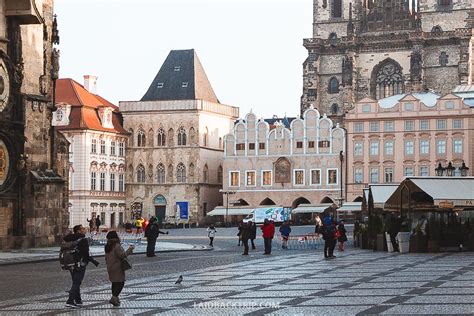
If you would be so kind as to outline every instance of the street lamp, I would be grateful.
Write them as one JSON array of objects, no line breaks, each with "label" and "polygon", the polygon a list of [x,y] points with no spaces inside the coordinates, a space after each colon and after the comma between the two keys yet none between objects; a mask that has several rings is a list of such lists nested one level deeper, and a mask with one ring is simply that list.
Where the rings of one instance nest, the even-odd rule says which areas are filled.
[{"label": "street lamp", "polygon": [[438,176],[442,176],[445,169],[445,168],[442,167],[441,163],[440,161],[437,168],[435,168],[436,174]]},{"label": "street lamp", "polygon": [[454,171],[455,169],[456,168],[452,166],[452,162],[449,162],[447,167],[446,168],[447,176],[453,176]]},{"label": "street lamp", "polygon": [[219,192],[226,195],[226,206],[225,223],[227,227],[228,210],[229,203],[228,198],[229,198],[229,194],[233,194],[237,193],[235,191],[227,190],[220,189]]},{"label": "street lamp", "polygon": [[466,166],[464,160],[461,167],[459,167],[459,169],[462,177],[463,177],[467,176],[469,168],[467,167]]}]

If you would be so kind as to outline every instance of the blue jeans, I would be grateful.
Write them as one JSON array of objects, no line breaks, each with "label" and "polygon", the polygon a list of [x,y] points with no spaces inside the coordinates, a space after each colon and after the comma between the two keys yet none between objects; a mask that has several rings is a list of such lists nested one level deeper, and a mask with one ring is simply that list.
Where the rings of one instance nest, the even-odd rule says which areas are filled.
[{"label": "blue jeans", "polygon": [[73,302],[80,302],[81,300],[80,287],[85,275],[85,272],[86,268],[84,267],[79,267],[81,268],[76,268],[70,271],[72,280],[72,285],[69,294],[68,302],[72,303]]}]

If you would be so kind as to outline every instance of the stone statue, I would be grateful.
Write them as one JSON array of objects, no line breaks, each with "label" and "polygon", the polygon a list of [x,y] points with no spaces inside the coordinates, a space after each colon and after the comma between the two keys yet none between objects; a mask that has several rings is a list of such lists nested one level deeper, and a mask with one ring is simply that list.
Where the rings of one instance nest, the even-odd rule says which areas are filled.
[{"label": "stone statue", "polygon": [[352,85],[353,75],[353,62],[351,57],[347,56],[346,55],[343,59],[342,64],[342,85],[344,86],[348,85],[350,86]]},{"label": "stone statue", "polygon": [[421,79],[421,68],[422,58],[421,54],[418,50],[414,50],[411,56],[410,63],[411,66],[410,71],[410,76],[412,81],[417,81]]},{"label": "stone statue", "polygon": [[60,52],[58,49],[54,48],[52,52],[52,58],[51,62],[52,66],[51,71],[51,79],[54,80],[58,79],[59,77],[59,68],[60,70],[59,62]]}]

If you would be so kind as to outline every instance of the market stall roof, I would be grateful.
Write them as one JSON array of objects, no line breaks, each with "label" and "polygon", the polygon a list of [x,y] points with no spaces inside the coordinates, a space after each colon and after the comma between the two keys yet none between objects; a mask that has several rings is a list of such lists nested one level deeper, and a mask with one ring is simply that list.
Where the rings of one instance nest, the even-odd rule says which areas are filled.
[{"label": "market stall roof", "polygon": [[398,185],[396,184],[390,184],[392,185],[384,184],[372,184],[368,187],[371,192],[374,206],[374,208],[384,208],[386,203],[389,198],[395,191],[398,187]]},{"label": "market stall roof", "polygon": [[362,209],[362,202],[345,202],[347,203],[343,203],[343,205],[339,208],[337,209],[338,213],[340,211],[361,211]]},{"label": "market stall roof", "polygon": [[291,214],[304,213],[320,213],[322,212],[333,204],[334,203],[325,203],[321,204],[301,204],[297,207],[291,211]]},{"label": "market stall roof", "polygon": [[215,209],[211,211],[206,214],[207,216],[211,216],[226,215],[226,212],[229,216],[234,215],[249,215],[253,210],[253,208],[244,208],[228,207],[227,212],[225,207],[216,207]]}]

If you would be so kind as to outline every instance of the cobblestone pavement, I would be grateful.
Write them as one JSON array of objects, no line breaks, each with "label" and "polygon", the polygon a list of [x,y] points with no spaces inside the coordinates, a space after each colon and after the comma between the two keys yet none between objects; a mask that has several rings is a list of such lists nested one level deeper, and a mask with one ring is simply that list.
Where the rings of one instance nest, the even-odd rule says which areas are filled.
[{"label": "cobblestone pavement", "polygon": [[112,307],[108,302],[110,295],[109,285],[87,287],[83,289],[84,307],[79,311],[65,309],[65,293],[48,294],[0,302],[0,315],[69,314],[92,315],[150,315],[154,314],[173,315],[264,315],[297,315],[416,314],[474,314],[474,253],[414,254],[398,254],[349,249],[332,260],[323,259],[321,253],[292,251],[282,252],[278,255],[264,256],[260,254],[249,257],[243,257],[243,261],[199,269],[189,270],[183,274],[184,282],[180,285],[174,285],[178,273],[134,279],[127,282],[121,298],[121,307]]}]

